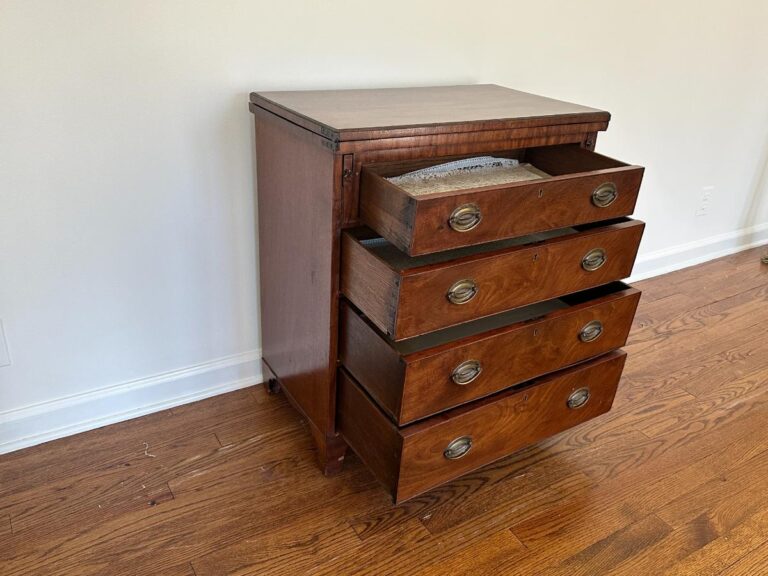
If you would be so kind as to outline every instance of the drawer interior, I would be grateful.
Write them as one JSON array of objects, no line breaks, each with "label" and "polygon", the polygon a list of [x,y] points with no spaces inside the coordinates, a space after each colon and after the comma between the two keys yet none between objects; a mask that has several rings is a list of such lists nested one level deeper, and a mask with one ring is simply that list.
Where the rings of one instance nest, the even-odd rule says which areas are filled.
[{"label": "drawer interior", "polygon": [[403,179],[404,175],[450,163],[480,157],[476,155],[455,156],[364,165],[366,170],[397,186],[410,196],[423,198],[442,193],[460,193],[471,189],[506,187],[517,183],[525,185],[535,181],[545,181],[554,177],[595,171],[625,168],[628,164],[596,153],[575,144],[555,146],[548,146],[511,150],[504,150],[485,155],[502,160],[511,160],[519,163],[518,167],[501,166],[467,169],[456,169],[440,174],[434,172],[428,175]]}]

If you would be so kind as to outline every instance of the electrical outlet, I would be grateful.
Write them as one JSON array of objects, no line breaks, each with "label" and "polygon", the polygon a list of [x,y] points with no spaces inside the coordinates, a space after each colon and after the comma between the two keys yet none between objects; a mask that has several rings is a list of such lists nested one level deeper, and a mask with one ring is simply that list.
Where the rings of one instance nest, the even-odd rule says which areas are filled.
[{"label": "electrical outlet", "polygon": [[11,364],[11,360],[8,348],[2,321],[0,318],[0,367],[7,366]]},{"label": "electrical outlet", "polygon": [[713,186],[704,186],[701,190],[701,194],[699,206],[695,212],[695,216],[706,216],[709,212],[710,204],[710,200],[715,187]]}]

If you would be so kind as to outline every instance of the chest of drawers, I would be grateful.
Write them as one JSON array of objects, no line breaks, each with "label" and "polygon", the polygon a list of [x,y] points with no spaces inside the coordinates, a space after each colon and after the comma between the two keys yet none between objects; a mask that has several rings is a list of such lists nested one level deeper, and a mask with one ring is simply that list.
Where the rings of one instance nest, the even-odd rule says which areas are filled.
[{"label": "chest of drawers", "polygon": [[[626,356],[622,351],[641,293],[619,281],[630,275],[645,225],[632,218],[644,169],[594,153],[597,132],[608,129],[609,113],[488,84],[429,88],[252,93],[250,107],[255,117],[262,355],[271,391],[282,390],[307,421],[325,474],[338,472],[350,446],[399,502],[610,410]],[[532,166],[534,179],[414,193],[396,177],[450,161],[487,156]]]}]

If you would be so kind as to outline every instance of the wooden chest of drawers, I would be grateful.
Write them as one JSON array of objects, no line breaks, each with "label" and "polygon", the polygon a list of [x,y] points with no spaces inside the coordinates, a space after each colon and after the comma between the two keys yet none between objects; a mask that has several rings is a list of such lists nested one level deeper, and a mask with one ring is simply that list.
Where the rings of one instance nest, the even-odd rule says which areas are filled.
[{"label": "wooden chest of drawers", "polygon": [[[624,346],[641,293],[619,281],[631,274],[644,226],[632,218],[644,169],[594,153],[596,134],[608,127],[609,113],[491,85],[401,89],[252,93],[250,106],[255,118],[263,366],[273,391],[282,390],[307,420],[317,446],[320,465],[327,475],[339,471],[349,445],[399,502],[610,410],[625,360]],[[417,193],[403,186],[399,176],[449,161],[490,155],[501,163],[531,165],[534,179]]]}]

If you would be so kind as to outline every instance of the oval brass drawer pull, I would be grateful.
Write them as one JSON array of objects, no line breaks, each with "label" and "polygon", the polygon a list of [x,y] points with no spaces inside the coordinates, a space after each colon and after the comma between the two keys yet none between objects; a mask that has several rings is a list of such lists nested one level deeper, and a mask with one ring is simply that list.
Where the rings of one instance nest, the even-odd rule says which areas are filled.
[{"label": "oval brass drawer pull", "polygon": [[568,398],[567,403],[568,408],[573,409],[577,409],[582,407],[587,404],[590,397],[590,392],[588,388],[584,387],[576,390],[572,392]]},{"label": "oval brass drawer pull", "polygon": [[594,320],[589,322],[583,327],[579,333],[579,339],[583,342],[591,342],[599,338],[603,331],[603,327],[602,323],[598,320]]},{"label": "oval brass drawer pull", "polygon": [[602,208],[609,206],[615,201],[618,195],[616,185],[612,182],[605,182],[597,187],[592,194],[592,203],[596,206]]},{"label": "oval brass drawer pull", "polygon": [[478,377],[482,371],[482,367],[480,362],[475,360],[467,360],[455,367],[451,374],[451,378],[454,383],[458,385],[465,385],[470,383]]},{"label": "oval brass drawer pull", "polygon": [[459,232],[465,232],[473,229],[478,226],[482,218],[481,210],[475,203],[469,203],[457,207],[452,213],[449,219],[449,224],[452,229]]},{"label": "oval brass drawer pull", "polygon": [[472,438],[469,436],[463,436],[456,439],[449,443],[443,453],[445,458],[451,460],[459,459],[466,455],[472,449]]},{"label": "oval brass drawer pull", "polygon": [[595,248],[587,253],[583,258],[581,264],[584,269],[588,271],[594,271],[600,268],[606,262],[607,258],[605,251],[600,248]]},{"label": "oval brass drawer pull", "polygon": [[477,293],[477,287],[474,281],[470,279],[464,279],[453,284],[447,293],[447,297],[450,302],[458,305],[467,303],[474,298]]}]

